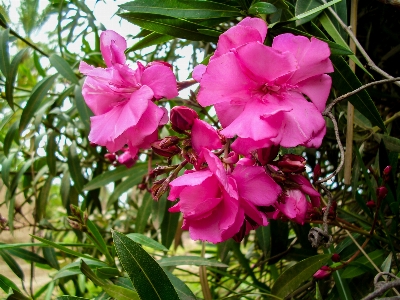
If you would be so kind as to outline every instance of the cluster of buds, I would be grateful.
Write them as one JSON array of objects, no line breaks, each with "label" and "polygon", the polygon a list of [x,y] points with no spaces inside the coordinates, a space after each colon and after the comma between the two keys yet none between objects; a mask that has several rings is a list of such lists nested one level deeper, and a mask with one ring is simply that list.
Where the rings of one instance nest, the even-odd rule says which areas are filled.
[{"label": "cluster of buds", "polygon": [[372,200],[372,199],[366,202],[367,207],[371,209],[373,209],[378,206],[379,207],[382,202],[386,197],[388,193],[388,191],[385,185],[390,179],[390,175],[392,167],[389,165],[384,168],[382,176],[383,181],[381,186],[376,189],[376,195],[377,201]]},{"label": "cluster of buds", "polygon": [[68,218],[69,225],[74,229],[85,232],[87,232],[87,225],[88,215],[87,211],[82,212],[79,207],[75,206],[71,204],[70,207],[71,211],[71,215]]}]

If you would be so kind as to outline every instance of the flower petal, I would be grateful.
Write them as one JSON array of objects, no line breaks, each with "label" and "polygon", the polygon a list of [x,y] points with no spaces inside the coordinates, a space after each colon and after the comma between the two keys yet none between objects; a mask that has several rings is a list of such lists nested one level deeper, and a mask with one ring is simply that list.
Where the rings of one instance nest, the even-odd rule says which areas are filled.
[{"label": "flower petal", "polygon": [[332,84],[332,80],[330,76],[325,74],[317,75],[304,80],[298,83],[297,86],[299,91],[307,95],[321,113],[325,110],[326,102],[328,98]]},{"label": "flower petal", "polygon": [[115,64],[125,64],[126,60],[124,51],[126,50],[127,46],[126,40],[120,35],[114,31],[110,30],[102,32],[100,36],[100,49],[107,67],[110,67]]},{"label": "flower petal", "polygon": [[170,68],[164,65],[158,64],[154,64],[144,70],[141,78],[141,82],[143,85],[147,85],[152,89],[154,93],[154,97],[157,99],[166,98],[170,99],[176,97],[178,94],[177,85],[175,76]]},{"label": "flower petal", "polygon": [[192,146],[198,155],[202,150],[203,147],[212,150],[220,149],[222,146],[219,136],[215,129],[210,125],[204,121],[197,119],[195,119],[193,123],[192,130],[191,141],[192,139]]}]

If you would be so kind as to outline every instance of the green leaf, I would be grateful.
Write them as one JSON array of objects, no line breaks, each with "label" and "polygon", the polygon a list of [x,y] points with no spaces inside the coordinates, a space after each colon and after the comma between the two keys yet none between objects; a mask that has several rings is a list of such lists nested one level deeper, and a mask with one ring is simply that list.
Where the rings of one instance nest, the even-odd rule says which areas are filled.
[{"label": "green leaf", "polygon": [[120,5],[122,9],[132,12],[167,16],[176,18],[199,19],[205,19],[225,17],[236,17],[241,15],[240,10],[235,7],[219,3],[208,1],[192,1],[170,0],[158,1],[160,0],[137,0]]},{"label": "green leaf", "polygon": [[30,97],[27,102],[26,106],[24,108],[22,113],[19,127],[19,131],[20,135],[24,130],[39,107],[43,99],[52,86],[58,74],[53,75],[45,78],[36,85]]},{"label": "green leaf", "polygon": [[39,57],[36,50],[35,52],[34,50],[33,55],[34,64],[37,70],[39,75],[43,77],[46,77],[46,73],[42,66],[41,65]]},{"label": "green leaf", "polygon": [[64,296],[60,296],[55,299],[57,300],[89,300],[89,298],[77,297],[78,296],[62,295]]},{"label": "green leaf", "polygon": [[188,265],[205,266],[218,267],[222,267],[226,268],[229,266],[225,264],[217,261],[195,256],[173,256],[171,257],[164,257],[160,260],[157,262],[163,267],[171,266]]},{"label": "green leaf", "polygon": [[[53,268],[59,270],[60,268],[57,258],[56,252],[55,252],[54,248],[50,247],[43,247],[42,249],[44,258],[46,259],[48,265],[49,265]],[[48,237],[47,239],[49,239]]]},{"label": "green leaf", "polygon": [[95,284],[99,286],[103,286],[110,283],[108,282],[110,281],[97,277],[96,275],[91,269],[85,262],[84,260],[80,260],[80,271]]},{"label": "green leaf", "polygon": [[290,267],[286,269],[276,281],[272,289],[272,294],[281,298],[283,298],[287,296],[299,287],[301,283],[307,280],[322,266],[327,263],[330,258],[331,258],[331,254],[321,254],[305,259]]},{"label": "green leaf", "polygon": [[[64,252],[73,256],[85,258],[91,260],[101,261],[99,259],[91,257],[87,255],[80,252],[75,251],[68,248],[64,246],[59,243],[56,243],[34,235],[30,235],[34,238],[48,245],[58,249]],[[88,246],[85,244],[81,245],[84,246]]]},{"label": "green leaf", "polygon": [[13,109],[13,102],[14,102],[13,98],[14,86],[18,69],[18,67],[22,60],[26,55],[28,51],[28,47],[18,52],[13,58],[9,68],[9,73],[7,74],[5,87],[6,99],[11,108]]},{"label": "green leaf", "polygon": [[80,161],[79,157],[76,150],[76,143],[77,142],[73,141],[69,149],[68,154],[68,165],[71,177],[73,181],[78,192],[79,193],[81,192],[84,186],[85,182],[85,178],[84,178],[81,170]]},{"label": "green leaf", "polygon": [[107,203],[107,207],[109,207],[125,192],[142,181],[144,175],[148,172],[147,167],[142,164],[137,168],[134,167],[129,169],[131,172],[131,176],[130,176],[123,181],[115,188],[113,193],[110,196]]},{"label": "green leaf", "polygon": [[50,62],[53,67],[66,79],[75,84],[79,84],[79,81],[77,77],[73,71],[70,65],[61,57],[56,54],[51,54],[49,57]]},{"label": "green leaf", "polygon": [[17,119],[17,121],[13,123],[13,125],[9,128],[7,133],[4,139],[3,146],[3,150],[5,155],[7,156],[9,155],[9,151],[11,147],[13,140],[15,140],[15,138],[16,134],[19,138],[19,135],[17,131],[18,129],[19,122]]},{"label": "green leaf", "polygon": [[3,183],[9,188],[10,186],[10,176],[9,178],[11,166],[13,161],[16,154],[15,153],[4,159],[2,163],[1,175]]},{"label": "green leaf", "polygon": [[173,206],[173,202],[169,201],[168,201],[165,212],[163,220],[161,224],[161,241],[164,246],[169,249],[175,237],[176,231],[178,226],[180,215],[179,213],[171,213],[167,210]]},{"label": "green leaf", "polygon": [[18,288],[16,284],[9,279],[3,275],[0,274],[0,288],[4,290],[4,292],[8,292],[9,288],[11,288],[16,291],[21,292],[19,288]]},{"label": "green leaf", "polygon": [[108,267],[104,267],[100,268],[97,268],[95,273],[96,273],[97,276],[102,279],[108,279],[112,277],[115,277],[120,275],[120,272],[117,270],[119,269]]},{"label": "green leaf", "polygon": [[[119,286],[111,284],[109,284],[102,286],[102,287],[106,293],[112,297],[117,300],[140,300],[138,293],[129,289]],[[145,299],[147,298],[142,298]]]},{"label": "green leaf", "polygon": [[129,276],[137,292],[142,299],[161,299],[166,300],[179,298],[173,286],[165,273],[158,263],[138,244],[119,232],[114,231],[112,232],[116,251],[122,266]]},{"label": "green leaf", "polygon": [[24,274],[22,270],[18,264],[11,256],[8,252],[4,250],[0,250],[0,255],[4,261],[10,268],[16,276],[17,276],[22,280],[24,280]]},{"label": "green leaf", "polygon": [[[30,262],[40,263],[41,264],[47,264],[47,262],[44,258],[33,252],[20,248],[12,248],[7,250],[6,251],[7,252],[12,255]],[[3,250],[0,250],[0,251],[4,251],[6,250]]]},{"label": "green leaf", "polygon": [[[342,57],[332,56],[331,59],[334,66],[335,72],[330,74],[333,80],[333,84],[339,91],[341,95],[345,94],[354,90],[360,87],[361,83],[356,76],[352,71],[349,66]],[[374,126],[377,126],[386,132],[386,129],[382,119],[373,101],[370,97],[366,90],[363,90],[358,93],[348,98],[348,99],[360,113],[364,115]]]},{"label": "green leaf", "polygon": [[[295,10],[295,14],[296,16],[300,15],[321,5],[321,4],[322,3],[317,0],[298,0],[297,2],[296,0]],[[318,15],[321,11],[312,14],[300,20],[296,20],[296,26],[299,26],[306,23],[310,21]]]},{"label": "green leaf", "polygon": [[164,270],[169,279],[173,285],[178,295],[180,300],[195,300],[197,299],[193,293],[187,286],[184,282],[175,276],[170,272],[166,270]]},{"label": "green leaf", "polygon": [[186,39],[193,41],[200,41],[202,40],[211,42],[215,42],[217,39],[213,37],[199,33],[198,29],[213,29],[199,24],[182,19],[176,19],[171,17],[159,15],[154,15],[139,13],[123,13],[117,15],[136,25],[151,31],[157,32],[161,34],[169,35],[174,37]]},{"label": "green leaf", "polygon": [[86,133],[90,132],[90,117],[94,115],[93,114],[89,107],[87,105],[82,95],[82,90],[81,86],[77,85],[74,90],[75,100],[76,105],[80,118],[80,119],[83,123],[84,124]]},{"label": "green leaf", "polygon": [[[342,274],[341,273],[342,278],[352,278],[361,275],[365,273],[369,270],[374,271],[374,268],[365,256],[363,256],[350,263],[345,269]],[[381,250],[376,250],[374,251],[368,254],[368,255],[375,264],[380,265],[384,262],[385,251]]]},{"label": "green leaf", "polygon": [[[310,20],[319,13],[328,7],[341,1],[343,0],[334,0],[319,6],[312,9],[310,9],[305,12],[298,14],[296,14],[296,16],[286,21],[290,21],[301,20],[307,18],[307,19],[305,20],[309,21]],[[307,0],[303,2],[309,2],[309,0]],[[309,19],[308,19],[311,15],[313,17]],[[298,27],[297,23],[296,21],[296,24]],[[315,0],[310,0],[313,1]]]},{"label": "green leaf", "polygon": [[5,29],[0,32],[0,69],[4,76],[6,79],[9,73],[10,65],[9,46],[8,48],[9,33],[10,29]]},{"label": "green leaf", "polygon": [[56,164],[57,160],[55,154],[57,150],[56,138],[58,134],[55,131],[51,130],[48,133],[47,137],[46,154],[46,160],[49,170],[49,171],[52,176],[56,176],[57,175],[57,171]]},{"label": "green leaf", "polygon": [[64,170],[63,175],[61,181],[60,190],[60,194],[61,198],[64,208],[67,208],[69,205],[69,197],[71,185],[70,180],[70,174],[68,170]]},{"label": "green leaf", "polygon": [[333,274],[332,273],[335,282],[335,286],[340,296],[340,299],[347,300],[351,300],[353,299],[351,293],[351,291],[347,282],[345,279],[343,279],[339,271],[334,271]]},{"label": "green leaf", "polygon": [[373,77],[353,53],[342,36],[337,30],[335,26],[332,21],[325,12],[320,16],[320,18],[319,19],[322,25],[335,42],[345,48],[353,54],[348,57],[353,60],[360,68],[372,78],[374,78]]},{"label": "green leaf", "polygon": [[100,261],[95,261],[90,259],[86,259],[84,258],[67,265],[62,268],[54,275],[53,280],[70,276],[74,275],[83,274],[81,270],[81,261],[84,261],[86,265],[90,266],[89,267],[94,269],[106,267],[108,265]]},{"label": "green leaf", "polygon": [[50,191],[53,178],[53,176],[49,175],[44,185],[41,187],[39,195],[36,202],[35,215],[35,221],[38,222],[44,217],[46,213],[46,209]]},{"label": "green leaf", "polygon": [[138,243],[144,246],[152,248],[157,250],[164,251],[168,251],[168,249],[161,244],[151,238],[139,233],[131,233],[126,235],[128,237],[137,243]]},{"label": "green leaf", "polygon": [[174,38],[173,36],[161,34],[156,32],[153,32],[141,39],[131,47],[126,50],[125,53],[129,53],[133,51],[140,50],[147,47],[155,45],[159,45],[164,43]]},{"label": "green leaf", "polygon": [[152,196],[150,193],[146,193],[142,198],[142,203],[139,208],[137,214],[136,222],[135,223],[135,231],[138,233],[144,233],[146,228],[147,223],[152,210],[153,202]]},{"label": "green leaf", "polygon": [[99,250],[99,251],[105,255],[107,260],[109,264],[114,264],[114,260],[111,256],[109,252],[106,244],[96,225],[91,221],[87,220],[88,235],[90,238],[95,244]]},{"label": "green leaf", "polygon": [[120,166],[113,170],[105,172],[98,176],[94,178],[84,186],[84,190],[88,191],[106,186],[107,184],[115,182],[121,179],[137,172],[142,172],[142,170],[147,170],[147,164],[140,163],[136,163],[132,168],[128,168],[125,166]]},{"label": "green leaf", "polygon": [[249,14],[251,15],[268,14],[272,14],[276,12],[277,10],[277,9],[273,4],[266,2],[259,2],[252,5],[251,6],[248,11]]},{"label": "green leaf", "polygon": [[374,134],[374,139],[379,143],[383,140],[385,146],[388,151],[392,151],[395,152],[400,153],[400,139],[388,135],[384,135],[377,133]]}]

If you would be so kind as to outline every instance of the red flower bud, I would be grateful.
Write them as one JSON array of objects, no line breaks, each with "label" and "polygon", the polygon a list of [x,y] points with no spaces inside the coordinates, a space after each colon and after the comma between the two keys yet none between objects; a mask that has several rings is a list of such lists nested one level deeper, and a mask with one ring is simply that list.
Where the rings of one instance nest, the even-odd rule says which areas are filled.
[{"label": "red flower bud", "polygon": [[316,164],[313,171],[314,174],[313,177],[314,182],[318,180],[318,179],[321,175],[321,166],[318,164]]},{"label": "red flower bud", "polygon": [[329,277],[331,272],[331,268],[328,266],[323,266],[312,276],[316,279],[323,279]]},{"label": "red flower bud", "polygon": [[367,202],[366,201],[367,208],[368,206],[371,210],[372,209],[376,207],[376,203],[372,200],[371,200]]},{"label": "red flower bud", "polygon": [[277,155],[279,151],[279,146],[275,146],[273,145],[272,147],[266,148],[258,149],[256,153],[257,153],[257,158],[261,165],[265,165],[273,161],[273,160]]},{"label": "red flower bud", "polygon": [[334,253],[331,258],[332,261],[335,262],[340,262],[340,255],[336,253]]},{"label": "red flower bud", "polygon": [[198,118],[198,116],[197,112],[190,108],[183,106],[176,106],[171,109],[170,117],[170,121],[172,125],[173,130],[177,132],[182,133],[187,130],[189,130],[192,128],[194,120]]},{"label": "red flower bud", "polygon": [[378,188],[377,187],[377,192],[378,200],[383,200],[387,195],[388,191],[386,187],[382,186]]},{"label": "red flower bud", "polygon": [[383,171],[384,176],[385,175],[389,175],[391,171],[392,167],[389,165],[385,167]]},{"label": "red flower bud", "polygon": [[93,142],[90,142],[90,146],[92,147],[96,147],[99,145]]},{"label": "red flower bud", "polygon": [[283,156],[276,162],[274,162],[276,166],[278,166],[281,171],[285,173],[300,173],[305,171],[305,167],[306,161],[302,156],[291,154],[287,154]]},{"label": "red flower bud", "polygon": [[116,155],[113,153],[106,153],[104,156],[105,159],[111,162],[114,162],[116,159]]},{"label": "red flower bud", "polygon": [[169,158],[181,152],[181,149],[178,147],[174,145],[170,146],[161,146],[162,144],[162,140],[158,140],[160,141],[153,142],[151,145],[152,148],[155,153],[161,156]]},{"label": "red flower bud", "polygon": [[161,149],[165,149],[171,146],[176,145],[179,143],[179,138],[175,136],[168,136],[170,137],[166,137],[160,141],[159,145]]}]

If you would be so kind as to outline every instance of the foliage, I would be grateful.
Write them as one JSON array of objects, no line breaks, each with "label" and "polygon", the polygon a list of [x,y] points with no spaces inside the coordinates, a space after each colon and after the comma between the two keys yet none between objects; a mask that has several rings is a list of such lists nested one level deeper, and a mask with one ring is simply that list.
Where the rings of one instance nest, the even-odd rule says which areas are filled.
[{"label": "foliage", "polygon": [[[77,70],[81,61],[97,67],[105,67],[100,52],[100,32],[105,30],[83,0],[50,0],[46,8],[39,12],[38,1],[21,1],[20,20],[9,20],[6,5],[0,6],[0,91],[0,135],[1,193],[5,195],[0,204],[9,214],[0,216],[0,234],[28,228],[32,236],[31,243],[0,244],[1,261],[24,283],[19,286],[0,274],[0,287],[8,299],[110,299],[282,299],[292,296],[299,299],[359,299],[374,291],[373,278],[380,271],[398,275],[400,181],[398,160],[400,151],[399,112],[394,110],[399,101],[399,81],[390,80],[388,74],[399,76],[400,69],[396,55],[398,51],[398,8],[372,0],[360,2],[358,30],[361,44],[371,56],[350,49],[348,33],[334,16],[349,24],[351,1],[333,1],[323,4],[315,0],[284,1],[216,0],[212,1],[182,0],[154,1],[135,0],[120,5],[118,16],[140,27],[142,31],[134,37],[134,44],[125,51],[128,60],[148,62],[159,60],[172,64],[175,71],[183,67],[177,63],[179,56],[177,49],[190,45],[192,50],[189,71],[198,64],[198,53],[202,53],[206,65],[221,34],[246,16],[259,17],[269,23],[267,45],[271,45],[271,37],[288,32],[309,37],[313,36],[328,43],[335,71],[331,75],[333,83],[325,115],[327,133],[320,148],[280,148],[280,154],[301,154],[307,158],[307,175],[323,197],[323,213],[302,225],[286,220],[269,220],[269,226],[259,227],[238,243],[231,239],[218,244],[192,243],[182,228],[182,216],[168,212],[173,203],[160,193],[158,202],[151,199],[150,172],[158,166],[172,166],[182,163],[176,156],[171,159],[156,155],[153,150],[141,150],[138,161],[130,169],[112,160],[104,147],[90,144],[88,137],[92,113],[82,95],[83,75]],[[196,104],[195,95],[198,91],[193,88],[192,94],[159,102],[168,109],[178,105],[190,105],[208,123],[215,125],[213,112]],[[48,270],[50,277],[47,283],[35,290],[27,285],[28,279],[15,257],[30,263],[33,276],[36,267]],[[29,38],[52,16],[57,16],[57,27],[48,33],[48,41],[35,44]],[[309,240],[311,224],[333,240],[325,247],[313,248]],[[342,143],[353,144],[352,155],[344,161]],[[326,264],[330,270],[323,279],[313,278],[314,274]],[[170,123],[161,130],[161,137],[175,135]],[[343,162],[351,167],[351,182],[340,169]],[[353,123],[347,109],[348,102],[355,106]],[[348,126],[354,129],[354,136],[345,142]],[[13,30],[19,22],[25,33],[20,34]],[[72,43],[81,43],[80,51],[72,51]],[[168,170],[157,179],[171,178]],[[399,294],[391,289],[385,296]],[[355,72],[351,67],[353,61],[358,66]],[[343,99],[337,97],[354,92]],[[320,180],[332,175],[329,181]],[[94,43],[87,42],[94,36]]]}]

